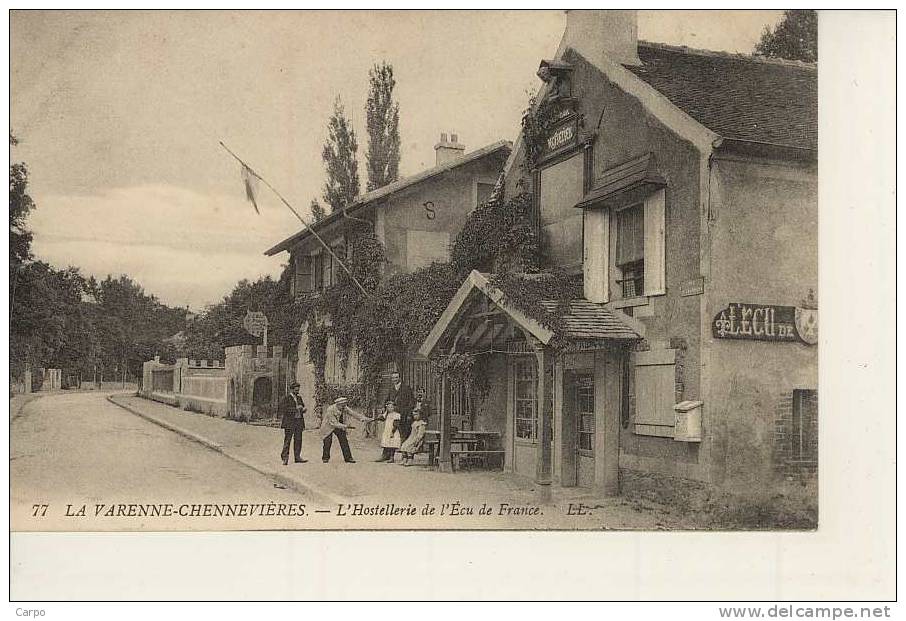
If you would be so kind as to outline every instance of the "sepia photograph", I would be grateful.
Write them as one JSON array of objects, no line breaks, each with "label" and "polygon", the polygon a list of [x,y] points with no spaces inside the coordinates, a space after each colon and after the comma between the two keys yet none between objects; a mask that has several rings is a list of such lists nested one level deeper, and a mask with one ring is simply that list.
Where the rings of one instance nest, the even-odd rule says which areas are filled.
[{"label": "sepia photograph", "polygon": [[11,11],[10,16],[10,515],[12,532],[392,530],[635,531],[814,531],[822,526],[819,365],[818,14],[814,10],[669,11],[583,10],[562,11]]}]

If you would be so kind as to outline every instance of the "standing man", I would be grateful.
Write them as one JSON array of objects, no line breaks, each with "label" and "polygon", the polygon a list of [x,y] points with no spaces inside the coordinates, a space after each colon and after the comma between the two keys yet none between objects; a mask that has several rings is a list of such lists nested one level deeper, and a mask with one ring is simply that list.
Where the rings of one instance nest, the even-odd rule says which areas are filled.
[{"label": "standing man", "polygon": [[399,427],[401,442],[405,441],[411,433],[412,417],[412,411],[415,404],[415,400],[412,389],[407,385],[402,383],[400,372],[393,372],[391,375],[391,387],[386,401],[393,401],[400,416]]},{"label": "standing man", "polygon": [[292,441],[295,463],[304,463],[308,460],[303,460],[301,455],[302,439],[302,432],[305,428],[304,417],[307,408],[299,395],[299,382],[293,382],[290,386],[290,391],[279,403],[278,410],[282,417],[281,426],[284,430],[284,441],[281,456],[284,465],[288,465],[289,450]]},{"label": "standing man", "polygon": [[348,442],[346,431],[355,427],[345,423],[347,413],[347,397],[338,397],[334,402],[324,413],[320,429],[323,443],[322,462],[328,463],[331,455],[332,439],[334,435],[338,438],[343,455],[346,463],[355,463]]}]

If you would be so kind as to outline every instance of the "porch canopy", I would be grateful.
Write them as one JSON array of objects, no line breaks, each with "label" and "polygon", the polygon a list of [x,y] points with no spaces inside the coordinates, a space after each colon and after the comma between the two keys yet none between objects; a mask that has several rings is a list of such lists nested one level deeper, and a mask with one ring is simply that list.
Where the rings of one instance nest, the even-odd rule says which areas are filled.
[{"label": "porch canopy", "polygon": [[[540,300],[543,310],[558,317],[559,334],[526,314],[508,302],[504,293],[491,284],[487,275],[473,270],[464,281],[419,349],[419,355],[429,358],[445,353],[485,352],[506,353],[533,353],[538,360],[540,377],[545,377],[541,370],[553,364],[555,356],[549,347],[556,336],[566,345],[565,351],[603,348],[644,338],[644,327],[637,319],[581,298],[566,301]],[[550,483],[550,423],[546,406],[543,410],[541,448],[549,457],[539,461],[538,483]],[[440,468],[450,468],[450,433],[444,400],[440,404]],[[549,402],[552,387],[538,381],[538,404]]]}]

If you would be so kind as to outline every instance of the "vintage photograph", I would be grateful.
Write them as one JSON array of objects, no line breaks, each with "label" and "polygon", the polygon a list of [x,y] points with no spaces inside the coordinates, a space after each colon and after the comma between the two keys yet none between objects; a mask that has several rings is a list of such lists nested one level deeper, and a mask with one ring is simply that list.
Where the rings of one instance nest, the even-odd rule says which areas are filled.
[{"label": "vintage photograph", "polygon": [[819,528],[818,17],[816,11],[25,11],[10,13],[10,508],[12,531],[395,530],[813,530]]}]

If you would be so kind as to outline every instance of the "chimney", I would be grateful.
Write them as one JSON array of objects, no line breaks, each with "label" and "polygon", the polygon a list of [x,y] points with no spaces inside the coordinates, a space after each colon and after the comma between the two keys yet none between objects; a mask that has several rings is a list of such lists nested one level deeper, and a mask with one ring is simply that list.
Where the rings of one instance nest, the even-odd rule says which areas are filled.
[{"label": "chimney", "polygon": [[465,146],[459,143],[457,133],[450,134],[450,138],[448,141],[448,133],[441,133],[439,142],[434,147],[436,154],[436,165],[442,165],[464,154],[465,150]]},{"label": "chimney", "polygon": [[565,43],[593,63],[606,59],[618,64],[638,66],[642,64],[637,54],[638,40],[638,23],[636,10],[567,10],[567,21],[564,37]]}]

